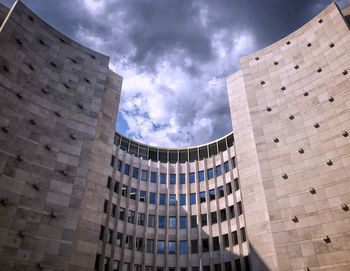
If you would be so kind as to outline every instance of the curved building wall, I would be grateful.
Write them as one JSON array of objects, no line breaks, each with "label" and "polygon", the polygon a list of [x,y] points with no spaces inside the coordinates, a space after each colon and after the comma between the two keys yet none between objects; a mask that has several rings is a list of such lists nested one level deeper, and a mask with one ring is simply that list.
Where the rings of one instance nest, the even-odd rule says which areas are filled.
[{"label": "curved building wall", "polygon": [[244,201],[246,224],[250,244],[255,250],[260,259],[252,257],[252,270],[260,270],[261,259],[270,270],[349,270],[350,266],[349,258],[350,254],[349,245],[350,219],[348,209],[350,198],[350,145],[348,133],[350,132],[350,91],[349,67],[350,59],[350,35],[348,26],[337,6],[333,3],[311,21],[289,36],[262,50],[241,59],[241,70],[227,79],[232,122],[235,132],[235,141],[242,196]]}]

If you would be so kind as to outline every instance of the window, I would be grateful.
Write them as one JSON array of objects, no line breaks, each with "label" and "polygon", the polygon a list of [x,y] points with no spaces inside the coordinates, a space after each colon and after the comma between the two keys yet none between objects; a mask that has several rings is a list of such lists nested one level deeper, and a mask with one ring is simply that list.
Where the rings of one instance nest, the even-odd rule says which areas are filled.
[{"label": "window", "polygon": [[203,240],[202,238],[202,251],[204,252],[208,252],[209,250],[209,240],[208,238],[204,238]]},{"label": "window", "polygon": [[189,181],[190,183],[194,183],[195,181],[195,173],[194,172],[190,172],[189,175]]},{"label": "window", "polygon": [[180,254],[187,254],[187,240],[181,240],[180,243]]},{"label": "window", "polygon": [[125,208],[122,208],[121,206],[119,214],[119,219],[123,221],[125,220]]},{"label": "window", "polygon": [[139,265],[135,264],[134,267],[133,271],[141,271],[141,265]]},{"label": "window", "polygon": [[186,205],[186,194],[180,194],[180,206],[182,206]]},{"label": "window", "polygon": [[219,166],[216,166],[216,173],[217,177],[222,175],[222,169],[221,165],[217,165]]},{"label": "window", "polygon": [[105,199],[104,202],[103,212],[107,214],[108,206],[108,200]]},{"label": "window", "polygon": [[200,203],[202,203],[206,201],[205,192],[206,191],[203,191],[199,193],[200,199]]},{"label": "window", "polygon": [[191,252],[192,254],[197,253],[198,253],[198,240],[191,240]]},{"label": "window", "polygon": [[219,198],[225,197],[224,196],[224,188],[225,187],[222,186],[218,187],[218,194]]},{"label": "window", "polygon": [[180,176],[180,184],[185,184],[185,174],[181,173]]},{"label": "window", "polygon": [[142,170],[141,175],[141,180],[143,181],[147,181],[148,177],[148,171],[144,170]]},{"label": "window", "polygon": [[143,226],[144,226],[145,218],[145,214],[143,213],[138,213],[138,219],[137,224]]},{"label": "window", "polygon": [[243,228],[245,227],[241,228],[241,238],[242,242],[245,242],[246,241],[246,237],[245,228]]},{"label": "window", "polygon": [[237,231],[233,231],[232,234],[232,239],[233,245],[237,245],[238,243],[238,238]]},{"label": "window", "polygon": [[137,189],[132,187],[130,189],[130,199],[136,200],[136,197]]},{"label": "window", "polygon": [[207,175],[208,179],[212,179],[214,176],[213,168],[209,168],[207,171]]},{"label": "window", "polygon": [[150,215],[149,213],[148,218],[148,227],[155,227],[155,215]]},{"label": "window", "polygon": [[199,182],[204,181],[204,171],[200,171],[198,172]]},{"label": "window", "polygon": [[174,194],[169,194],[169,205],[173,206],[176,205],[176,195]]},{"label": "window", "polygon": [[110,258],[106,257],[104,259],[104,270],[107,271],[108,271],[109,266]]},{"label": "window", "polygon": [[119,182],[116,181],[114,187],[114,191],[115,193],[119,193]]},{"label": "window", "polygon": [[159,216],[159,220],[158,223],[159,221],[158,226],[160,228],[165,228],[165,216]]},{"label": "window", "polygon": [[140,190],[140,194],[139,201],[142,202],[146,202],[146,191]]},{"label": "window", "polygon": [[195,193],[191,193],[190,196],[190,204],[192,205],[196,204],[196,194]]},{"label": "window", "polygon": [[161,205],[165,205],[166,203],[166,194],[160,194],[159,199],[159,204]]},{"label": "window", "polygon": [[226,209],[221,209],[220,212],[220,218],[222,222],[227,220],[226,211]]},{"label": "window", "polygon": [[210,201],[215,200],[215,189],[211,189],[210,191],[209,189],[209,195]]},{"label": "window", "polygon": [[141,251],[142,251],[143,247],[143,238],[137,237],[136,238],[136,242],[135,246],[136,250]]},{"label": "window", "polygon": [[154,271],[154,268],[151,266],[146,266],[146,267],[145,271]]},{"label": "window", "polygon": [[130,263],[124,262],[123,267],[123,271],[131,271],[131,267]]},{"label": "window", "polygon": [[222,234],[223,240],[223,244],[225,248],[229,247],[229,239],[228,234],[224,234],[223,236]]},{"label": "window", "polygon": [[180,216],[180,228],[182,229],[186,229],[187,227],[187,217],[185,216]]},{"label": "window", "polygon": [[205,214],[201,214],[201,224],[202,226],[206,226],[207,224],[207,215]]},{"label": "window", "polygon": [[118,271],[119,269],[119,261],[115,260],[113,262],[113,266],[112,270],[114,271]]},{"label": "window", "polygon": [[116,215],[116,205],[112,203],[112,212],[111,213],[112,217],[115,217]]},{"label": "window", "polygon": [[250,269],[249,256],[244,256],[244,260],[245,268],[246,271],[250,271]]},{"label": "window", "polygon": [[197,216],[195,215],[191,215],[191,228],[196,228],[197,226]]},{"label": "window", "polygon": [[116,246],[121,247],[122,247],[122,244],[123,234],[119,232],[117,232],[116,237]]},{"label": "window", "polygon": [[107,184],[107,188],[111,189],[111,185],[112,179],[109,175],[108,177]]},{"label": "window", "polygon": [[227,195],[232,194],[232,187],[230,182],[228,183],[226,183],[226,185]]},{"label": "window", "polygon": [[212,225],[217,223],[217,212],[215,211],[216,212],[211,212],[211,221]]},{"label": "window", "polygon": [[128,193],[128,187],[129,186],[123,185],[122,190],[122,196],[127,197]]},{"label": "window", "polygon": [[242,205],[241,201],[237,203],[238,211],[238,215],[242,215],[243,213]]},{"label": "window", "polygon": [[147,242],[146,249],[148,253],[153,253],[154,251],[154,240],[152,239],[147,239]]},{"label": "window", "polygon": [[239,182],[238,178],[234,179],[234,185],[235,191],[238,191],[240,189]]},{"label": "window", "polygon": [[207,266],[203,266],[203,271],[212,271],[210,269],[210,265],[205,265]]},{"label": "window", "polygon": [[176,174],[170,174],[170,184],[176,184]]},{"label": "window", "polygon": [[234,156],[232,159],[232,165],[233,169],[236,168],[236,159]]},{"label": "window", "polygon": [[94,270],[98,270],[99,268],[100,261],[101,257],[101,255],[97,253],[95,259],[95,265]]},{"label": "window", "polygon": [[156,183],[157,179],[157,172],[151,172],[151,181],[152,183]]},{"label": "window", "polygon": [[219,237],[213,237],[213,250],[215,251],[216,250],[220,250],[220,248]]},{"label": "window", "polygon": [[176,228],[176,217],[174,216],[170,216],[169,219],[169,228]]},{"label": "window", "polygon": [[170,241],[169,240],[168,245],[169,254],[176,254],[176,241]]},{"label": "window", "polygon": [[231,262],[225,262],[225,271],[231,271],[232,269]]},{"label": "window", "polygon": [[165,173],[161,173],[160,176],[160,183],[162,184],[166,184],[166,174]]},{"label": "window", "polygon": [[130,223],[134,224],[135,222],[135,211],[129,210],[128,215],[128,223]]},{"label": "window", "polygon": [[225,173],[228,173],[229,171],[229,162],[227,161],[225,162],[224,163],[224,167]]},{"label": "window", "polygon": [[162,254],[164,254],[164,248],[165,248],[164,246],[165,244],[163,240],[158,240],[157,253]]},{"label": "window", "polygon": [[132,177],[138,179],[139,171],[139,169],[135,167],[133,167],[132,172]]},{"label": "window", "polygon": [[129,235],[126,235],[125,247],[129,249],[133,249],[133,236]]},{"label": "window", "polygon": [[104,237],[104,232],[105,228],[102,224],[100,227],[100,232],[99,239],[103,241]]},{"label": "window", "polygon": [[124,169],[124,174],[129,176],[130,172],[130,165],[129,164],[125,164]]},{"label": "window", "polygon": [[152,204],[156,204],[156,193],[152,192],[150,192],[149,195],[149,203]]},{"label": "window", "polygon": [[235,268],[237,271],[241,271],[241,266],[240,259],[236,259],[235,262]]},{"label": "window", "polygon": [[221,264],[215,264],[214,267],[214,271],[221,271]]},{"label": "window", "polygon": [[120,160],[118,160],[118,166],[117,164],[118,171],[120,171],[121,173],[122,165],[122,161]]},{"label": "window", "polygon": [[113,168],[114,165],[115,157],[116,156],[112,155],[111,160],[111,164],[110,164]]}]

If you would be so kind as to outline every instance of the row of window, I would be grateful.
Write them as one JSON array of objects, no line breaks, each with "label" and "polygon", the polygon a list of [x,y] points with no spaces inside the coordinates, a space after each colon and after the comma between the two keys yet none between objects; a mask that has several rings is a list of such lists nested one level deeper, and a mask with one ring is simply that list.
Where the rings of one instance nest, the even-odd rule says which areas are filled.
[{"label": "row of window", "polygon": [[[122,196],[127,197],[133,200],[138,200],[141,202],[145,202],[148,200],[150,204],[156,204],[157,200],[157,196],[155,192],[149,192],[147,200],[147,192],[143,190],[137,190],[137,188],[127,186],[124,183],[119,192],[119,182],[115,180],[114,188],[114,192],[117,193],[121,193]],[[199,192],[199,199],[200,203],[213,200],[224,197],[224,186],[220,186],[216,189],[214,188],[209,190],[207,196],[205,191]],[[161,193],[158,196],[159,199],[158,204],[161,205],[167,205],[167,194]],[[186,205],[186,194],[179,194],[178,197],[179,205],[182,206]],[[169,205],[174,206],[177,204],[176,194],[169,194]],[[196,193],[191,193],[189,196],[189,204],[196,204]],[[233,192],[231,182],[226,183],[227,196]],[[237,177],[233,183],[235,192],[239,190],[239,182]],[[112,186],[112,178],[108,177],[107,186],[110,190]]]},{"label": "row of window", "polygon": [[[228,207],[228,215],[225,208],[219,210],[219,214],[215,211],[210,213],[210,221],[211,225],[218,223],[218,216],[220,217],[220,221],[222,222],[227,220],[227,218],[231,219],[235,217],[235,212],[233,204],[232,206]],[[158,215],[158,228],[177,228],[177,216],[168,216],[168,225],[166,222],[166,216]],[[137,213],[137,221],[136,218],[136,212],[129,209],[127,216],[127,222],[133,224],[137,223],[137,225],[145,226],[145,214],[140,212]],[[188,228],[187,216],[179,216],[179,228],[184,229]],[[149,214],[148,217],[148,227],[155,227],[156,223],[156,216]],[[197,215],[190,215],[190,224],[191,228],[197,228]],[[126,215],[126,209],[120,206],[119,216],[119,220],[125,221]],[[207,226],[208,224],[207,214],[201,214],[200,217],[201,226]],[[238,216],[243,214],[242,202],[237,202]],[[111,214],[112,217],[116,217],[116,205],[112,203]],[[105,200],[104,208],[104,212],[107,213],[108,200]]]},{"label": "row of window", "polygon": [[[135,237],[135,239],[133,235],[125,235],[125,239],[123,239],[123,233],[117,232],[114,237],[114,232],[112,229],[107,229],[106,240],[108,243],[112,244],[114,238],[115,238],[115,245],[119,247],[128,249],[132,250],[143,251],[144,247],[148,253],[154,253],[155,251],[159,254],[165,254],[166,244],[164,240],[157,240],[157,247],[155,247],[155,243],[156,243],[154,239],[146,239],[146,244],[143,238],[139,237]],[[190,253],[194,254],[198,253],[199,241],[202,245],[202,252],[209,252],[209,238],[204,238],[200,240],[190,240],[191,244],[191,249]],[[167,246],[168,254],[177,254],[177,240],[169,240]],[[179,248],[180,254],[188,254],[188,240],[179,240]],[[213,251],[220,250],[220,240],[219,236],[215,236],[217,237],[212,237]],[[228,234],[222,234],[222,248],[229,248],[229,238]],[[239,244],[238,235],[237,231],[233,231],[231,234],[233,246],[237,245]],[[240,229],[241,238],[242,242],[246,241],[245,227]],[[100,240],[104,240],[105,230],[105,226],[101,225]]]},{"label": "row of window", "polygon": [[[124,163],[123,173],[128,176],[132,175],[131,176],[137,180],[140,176],[141,181],[148,181],[148,177],[149,173],[148,171],[143,169],[141,170],[136,167],[131,167],[131,164]],[[214,178],[214,170],[217,177],[222,175],[222,167],[223,166],[219,165],[214,168],[207,169],[207,176],[208,180]],[[167,173],[160,173],[159,180],[160,184],[167,184]],[[178,176],[178,180],[180,184],[186,184],[186,174],[181,172]],[[176,174],[169,174],[168,180],[169,184],[176,184],[177,181]],[[150,177],[150,181],[153,183],[157,183],[158,173],[152,171]],[[189,172],[188,177],[189,183],[195,183],[195,172]],[[198,171],[198,178],[199,182],[204,181],[205,179],[205,171]],[[229,172],[230,168],[229,161],[225,161],[224,164],[224,171],[225,173]],[[118,171],[122,172],[122,161],[118,159],[116,167]],[[233,169],[236,168],[236,160],[234,156],[231,160],[231,165]],[[112,155],[111,166],[115,166],[115,157],[116,156]]]},{"label": "row of window", "polygon": [[[123,267],[121,270],[121,266],[120,261],[114,260],[112,270],[115,271],[141,271],[141,265],[135,264],[133,265],[127,262],[123,262]],[[147,271],[176,271],[176,267],[171,267],[167,268],[159,267],[155,268],[151,266],[146,266],[144,270]],[[105,256],[103,264],[103,270],[108,271],[109,266],[110,262],[110,258],[106,257]],[[240,259],[236,259],[234,262],[235,270],[240,271],[242,270],[241,263]],[[244,259],[245,270],[250,271],[249,256],[245,256]],[[233,269],[230,261],[224,263],[224,271],[232,271]],[[95,270],[98,270],[100,261],[101,259],[101,255],[97,253],[95,263]],[[221,264],[214,264],[214,271],[221,271]],[[210,266],[206,265],[201,267],[203,271],[211,271]],[[192,266],[192,271],[200,271],[200,266]],[[182,267],[179,271],[187,271],[190,270],[186,267]]]}]

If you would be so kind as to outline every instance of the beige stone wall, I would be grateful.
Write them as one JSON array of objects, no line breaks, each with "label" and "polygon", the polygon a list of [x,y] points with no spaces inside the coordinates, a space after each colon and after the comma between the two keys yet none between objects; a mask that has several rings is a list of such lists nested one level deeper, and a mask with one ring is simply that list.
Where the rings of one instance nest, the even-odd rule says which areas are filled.
[{"label": "beige stone wall", "polygon": [[[274,261],[271,270],[349,270],[350,214],[342,204],[350,205],[350,144],[348,135],[343,136],[343,131],[350,131],[350,91],[349,67],[350,59],[349,29],[336,5],[333,3],[312,20],[294,33],[264,49],[241,59],[241,71],[228,79],[228,86],[231,113],[234,126],[239,173],[242,184],[242,193],[246,215],[248,235],[251,245],[256,247],[257,255],[265,259],[265,255],[271,253]],[[249,212],[254,213],[254,208],[249,197],[253,195],[259,195],[260,199],[256,201],[257,214],[265,214],[261,219],[249,225]],[[266,235],[259,235],[262,239],[254,238],[253,232],[262,230],[260,221],[271,222],[265,227]],[[249,179],[246,170],[251,165],[257,177]],[[243,189],[255,181],[256,185],[250,189]],[[262,249],[265,242],[269,242],[268,251]]]}]

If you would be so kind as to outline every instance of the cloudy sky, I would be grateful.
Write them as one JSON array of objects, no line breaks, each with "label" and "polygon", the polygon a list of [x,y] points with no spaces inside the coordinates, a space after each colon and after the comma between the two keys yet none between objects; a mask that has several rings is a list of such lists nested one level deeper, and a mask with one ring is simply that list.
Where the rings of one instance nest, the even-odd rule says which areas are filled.
[{"label": "cloudy sky", "polygon": [[[220,137],[232,130],[226,91],[225,78],[239,69],[239,57],[249,54],[274,42],[294,31],[316,15],[329,4],[331,0],[170,0],[22,0],[26,5],[42,18],[61,32],[79,42],[111,57],[110,67],[124,78],[121,103],[117,124],[117,130],[130,137],[145,143],[166,147],[187,146],[205,143]],[[350,6],[350,0],[337,1],[340,7]],[[14,0],[0,0],[0,3],[10,6]]]}]

